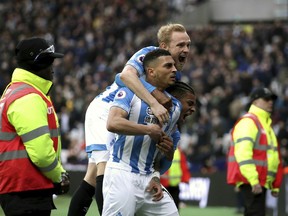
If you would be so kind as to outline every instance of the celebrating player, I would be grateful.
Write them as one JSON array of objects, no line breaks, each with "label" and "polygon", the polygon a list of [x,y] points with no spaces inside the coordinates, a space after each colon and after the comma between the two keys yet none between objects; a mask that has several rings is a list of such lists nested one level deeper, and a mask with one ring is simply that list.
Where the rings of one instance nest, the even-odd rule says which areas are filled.
[{"label": "celebrating player", "polygon": [[[92,201],[92,197],[95,191],[96,186],[96,199],[100,215],[103,203],[102,187],[104,172],[106,163],[109,157],[109,150],[111,141],[114,137],[114,134],[107,131],[106,124],[109,110],[115,95],[120,86],[127,85],[135,94],[146,102],[150,106],[153,113],[157,118],[161,124],[169,120],[169,115],[167,109],[162,106],[163,103],[168,109],[172,101],[154,87],[141,78],[144,76],[144,69],[142,63],[143,57],[149,52],[158,48],[162,48],[170,52],[175,62],[176,70],[181,71],[187,59],[191,42],[185,28],[180,24],[169,24],[161,27],[158,32],[157,37],[158,37],[159,47],[152,46],[143,48],[132,56],[121,73],[116,79],[114,83],[92,101],[87,110],[85,120],[85,129],[86,151],[89,155],[89,162],[86,174],[83,181],[72,197],[69,209],[69,216],[78,215],[85,215]],[[180,73],[177,71],[176,79],[180,80]],[[161,104],[154,98],[157,97]]]},{"label": "celebrating player", "polygon": [[[154,164],[157,155],[162,149],[162,145],[168,145],[173,142],[174,148],[170,151],[164,153],[161,159],[160,168],[162,173],[170,167],[173,157],[174,151],[180,138],[180,134],[177,128],[177,122],[180,116],[182,106],[180,102],[166,92],[164,92],[166,88],[174,84],[176,80],[176,72],[175,63],[172,57],[168,51],[162,49],[158,49],[148,53],[144,58],[143,62],[146,73],[146,80],[154,86],[160,91],[172,98],[172,105],[169,110],[170,120],[161,127],[158,123],[158,120],[152,112],[148,104],[135,95],[129,88],[125,87],[119,90],[116,95],[108,116],[107,127],[110,132],[117,133],[117,137],[111,149],[111,155],[106,167],[103,186],[104,202],[103,211],[103,215],[132,215],[136,214],[151,215],[179,215],[175,203],[168,193],[164,193],[163,198],[157,201],[153,201],[153,191],[147,193],[146,188],[153,176]],[[194,107],[195,103],[195,95],[190,90],[190,94],[184,94],[183,96],[194,102],[189,106]],[[190,109],[187,113],[192,114]]]}]

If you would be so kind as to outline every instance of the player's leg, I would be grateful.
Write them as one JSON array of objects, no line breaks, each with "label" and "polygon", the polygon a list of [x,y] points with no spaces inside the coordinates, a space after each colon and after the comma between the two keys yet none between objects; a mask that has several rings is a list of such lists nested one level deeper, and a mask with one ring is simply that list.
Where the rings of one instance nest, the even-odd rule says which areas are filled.
[{"label": "player's leg", "polygon": [[[89,106],[86,113],[85,120],[85,129],[86,151],[91,153],[91,157],[95,162],[97,166],[97,172],[103,175],[105,167],[99,166],[98,165],[101,161],[106,163],[109,158],[109,143],[111,143],[106,140],[110,139],[110,132],[106,128],[107,119],[110,107],[108,103],[95,99]],[[101,177],[97,177],[97,182],[99,182],[99,185],[96,184],[96,189],[93,194],[97,193],[96,200],[99,212],[101,212],[103,204],[102,185],[102,181]],[[111,139],[115,137],[114,133]],[[95,175],[94,180],[95,182],[96,177]]]},{"label": "player's leg", "polygon": [[95,198],[97,203],[98,209],[100,215],[102,214],[103,204],[103,181],[106,164],[109,158],[109,151],[93,151],[91,156],[97,158],[96,162],[97,164],[97,172],[96,183],[95,194]]},{"label": "player's leg", "polygon": [[105,127],[105,131],[103,128],[102,131],[105,135],[106,133],[106,151],[93,151],[92,153],[92,157],[94,157],[97,165],[97,173],[96,182],[95,197],[100,215],[102,214],[103,204],[103,183],[104,175],[106,164],[109,159],[110,154],[110,150],[111,146],[115,139],[115,134],[113,133],[108,132]]},{"label": "player's leg", "polygon": [[136,189],[139,185],[132,182],[132,178],[133,173],[119,169],[108,167],[106,167],[103,184],[103,190],[104,202],[102,216],[121,215],[130,216],[134,216],[135,212],[136,198]]},{"label": "player's leg", "polygon": [[85,216],[92,202],[95,191],[96,181],[95,181],[97,170],[96,163],[92,160],[94,159],[89,158],[89,161],[87,169],[85,176],[83,180],[77,189],[74,193],[71,199],[68,212],[68,216]]}]

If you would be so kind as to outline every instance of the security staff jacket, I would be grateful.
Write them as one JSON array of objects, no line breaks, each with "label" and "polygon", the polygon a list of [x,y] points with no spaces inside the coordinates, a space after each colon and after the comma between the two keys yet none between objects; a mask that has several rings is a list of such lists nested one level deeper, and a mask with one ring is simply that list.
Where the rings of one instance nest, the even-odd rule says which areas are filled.
[{"label": "security staff jacket", "polygon": [[177,148],[174,153],[173,161],[172,162],[171,166],[168,171],[167,171],[162,175],[161,176],[160,180],[162,185],[165,187],[170,187],[168,186],[175,187],[177,186],[181,183],[179,182],[183,182],[188,183],[190,178],[190,173],[187,165],[187,161],[185,156],[182,151],[178,148]]},{"label": "security staff jacket", "polygon": [[58,119],[52,103],[48,94],[52,86],[52,82],[39,77],[34,74],[20,68],[16,68],[12,75],[12,80],[6,89],[0,101],[0,114],[1,112],[0,128],[0,194],[53,188],[53,183],[61,182],[61,172],[66,172],[60,163],[61,144]]},{"label": "security staff jacket", "polygon": [[252,185],[260,184],[262,186],[273,191],[279,191],[282,180],[282,166],[279,149],[278,142],[272,127],[272,120],[269,113],[261,109],[254,105],[251,106],[247,114],[246,114],[237,121],[231,133],[232,135],[232,144],[230,147],[228,157],[228,163],[227,180],[228,184],[233,184],[239,186],[244,183]]}]

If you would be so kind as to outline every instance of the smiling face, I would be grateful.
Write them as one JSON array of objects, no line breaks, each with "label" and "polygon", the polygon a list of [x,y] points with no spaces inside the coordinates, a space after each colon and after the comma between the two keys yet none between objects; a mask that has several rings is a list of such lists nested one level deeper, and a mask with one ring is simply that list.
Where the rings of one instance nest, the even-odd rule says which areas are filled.
[{"label": "smiling face", "polygon": [[175,31],[171,33],[171,35],[169,43],[163,43],[165,42],[160,43],[160,48],[162,48],[168,50],[171,54],[171,55],[175,62],[176,69],[180,72],[183,68],[187,60],[191,43],[189,35],[188,36],[187,32],[181,32]]}]

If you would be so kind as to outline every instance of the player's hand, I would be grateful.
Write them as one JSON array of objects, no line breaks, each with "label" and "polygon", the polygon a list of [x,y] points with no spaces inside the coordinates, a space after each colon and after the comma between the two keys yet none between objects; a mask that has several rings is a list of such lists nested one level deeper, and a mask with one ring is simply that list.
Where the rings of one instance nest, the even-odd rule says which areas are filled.
[{"label": "player's hand", "polygon": [[168,111],[172,106],[172,102],[171,98],[166,95],[162,92],[157,89],[155,89],[155,90],[151,92],[151,94],[158,102],[157,104],[151,105],[151,109],[153,113],[158,119],[161,125],[162,125],[168,122],[170,117]]},{"label": "player's hand", "polygon": [[146,191],[151,193],[153,194],[153,198],[152,201],[160,201],[163,197],[163,195],[162,186],[160,182],[160,179],[156,177],[153,177],[150,181],[147,187],[146,186]]},{"label": "player's hand", "polygon": [[61,175],[61,182],[59,183],[54,183],[54,194],[59,195],[65,194],[69,191],[70,187],[70,180],[69,175],[66,171],[64,174],[64,171]]},{"label": "player's hand", "polygon": [[254,194],[258,194],[262,193],[262,186],[259,184],[255,184],[257,185],[253,185],[252,188],[252,193]]},{"label": "player's hand", "polygon": [[163,132],[162,138],[158,144],[156,144],[156,146],[160,151],[161,153],[165,155],[166,158],[170,161],[174,160],[173,159],[174,153],[173,142],[171,138],[169,137]]},{"label": "player's hand", "polygon": [[158,124],[152,124],[150,125],[146,125],[149,127],[149,131],[150,131],[148,135],[150,136],[152,140],[154,140],[157,144],[162,138],[162,136],[163,132],[161,128]]}]

